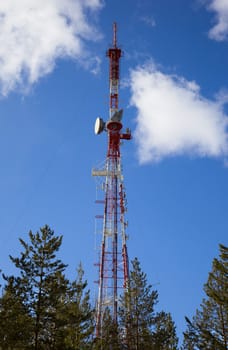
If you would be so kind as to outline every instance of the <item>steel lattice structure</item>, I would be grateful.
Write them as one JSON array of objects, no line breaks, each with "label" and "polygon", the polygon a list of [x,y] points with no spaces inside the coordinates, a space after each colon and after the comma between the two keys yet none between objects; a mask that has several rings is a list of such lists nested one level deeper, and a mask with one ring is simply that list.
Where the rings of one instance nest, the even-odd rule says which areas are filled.
[{"label": "steel lattice structure", "polygon": [[110,309],[113,320],[117,325],[118,321],[118,306],[119,294],[128,287],[129,271],[129,266],[126,239],[126,232],[127,222],[125,221],[126,203],[126,197],[124,189],[121,161],[120,145],[122,140],[131,140],[131,135],[130,130],[126,128],[126,132],[122,133],[122,118],[123,110],[119,110],[118,102],[119,78],[119,62],[122,55],[122,51],[117,45],[117,27],[115,22],[113,28],[113,46],[107,50],[107,56],[109,59],[109,83],[110,93],[109,120],[105,123],[101,118],[97,118],[95,125],[95,133],[100,134],[103,130],[107,132],[108,140],[108,146],[105,167],[102,169],[92,171],[93,176],[104,176],[104,206],[102,232],[102,239],[100,248],[99,269],[98,294],[96,313],[96,336],[100,338],[102,331],[102,321],[104,312],[107,306]]}]

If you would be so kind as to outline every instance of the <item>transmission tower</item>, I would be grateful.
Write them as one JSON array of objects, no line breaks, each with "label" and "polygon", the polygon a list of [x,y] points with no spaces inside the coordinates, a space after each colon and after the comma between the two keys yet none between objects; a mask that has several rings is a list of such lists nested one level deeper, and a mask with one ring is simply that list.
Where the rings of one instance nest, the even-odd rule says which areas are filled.
[{"label": "transmission tower", "polygon": [[104,311],[108,306],[114,323],[118,324],[118,307],[119,295],[128,287],[129,273],[129,265],[126,238],[126,232],[127,222],[125,221],[126,203],[126,197],[124,189],[121,161],[121,156],[120,147],[122,140],[131,140],[131,134],[129,129],[122,133],[122,121],[123,109],[119,110],[118,102],[119,92],[119,62],[122,55],[122,51],[117,45],[117,26],[115,22],[113,25],[113,44],[108,50],[106,55],[109,59],[109,87],[110,91],[109,100],[109,118],[106,123],[102,118],[97,118],[95,124],[95,134],[99,134],[103,131],[106,131],[108,140],[105,166],[101,169],[92,169],[92,176],[103,177],[104,200],[97,201],[104,204],[103,215],[99,217],[103,219],[102,226],[102,239],[100,247],[99,266],[98,294],[96,310],[96,337],[101,336]]}]

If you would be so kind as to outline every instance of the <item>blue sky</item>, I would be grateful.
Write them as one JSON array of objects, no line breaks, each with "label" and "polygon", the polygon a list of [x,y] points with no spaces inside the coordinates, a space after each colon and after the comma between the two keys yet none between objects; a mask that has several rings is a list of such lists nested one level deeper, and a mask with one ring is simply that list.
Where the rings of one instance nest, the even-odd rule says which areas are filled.
[{"label": "blue sky", "polygon": [[8,258],[9,254],[16,256],[20,251],[19,237],[26,239],[30,228],[35,231],[46,224],[65,237],[60,254],[63,261],[69,264],[67,274],[73,278],[78,263],[82,261],[93,297],[98,287],[92,283],[98,276],[93,264],[98,260],[95,249],[95,215],[101,213],[94,203],[96,196],[96,183],[91,174],[91,169],[98,166],[106,159],[106,134],[95,136],[93,130],[96,117],[108,118],[108,62],[105,53],[112,41],[112,22],[118,23],[118,41],[124,53],[121,63],[120,107],[124,109],[124,126],[132,129],[133,140],[124,144],[122,148],[124,177],[128,201],[128,246],[130,258],[138,257],[150,283],[155,285],[159,292],[158,310],[170,311],[177,325],[179,335],[184,329],[184,315],[191,317],[203,298],[203,285],[206,281],[212,260],[218,253],[218,243],[227,244],[228,220],[228,134],[227,130],[228,72],[228,0],[153,0],[102,1],[98,0],[20,0],[9,0],[0,4],[0,157],[1,161],[0,182],[0,229],[1,235],[0,266],[6,274],[15,272]]}]

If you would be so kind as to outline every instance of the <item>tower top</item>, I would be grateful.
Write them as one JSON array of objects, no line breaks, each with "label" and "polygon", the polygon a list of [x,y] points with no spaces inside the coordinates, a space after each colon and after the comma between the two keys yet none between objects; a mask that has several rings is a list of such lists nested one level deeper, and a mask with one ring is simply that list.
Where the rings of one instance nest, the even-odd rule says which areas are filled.
[{"label": "tower top", "polygon": [[98,117],[96,120],[94,130],[96,135],[100,134],[103,131],[114,133],[118,136],[119,140],[118,142],[122,139],[131,140],[131,134],[129,129],[126,130],[126,133],[123,134],[119,132],[122,128],[122,121],[121,123],[123,113],[123,109],[119,109],[118,101],[119,99],[119,91],[120,65],[120,59],[122,55],[122,50],[117,45],[117,23],[113,21],[113,41],[111,47],[107,50],[106,55],[109,59],[109,119],[106,123],[102,118]]}]

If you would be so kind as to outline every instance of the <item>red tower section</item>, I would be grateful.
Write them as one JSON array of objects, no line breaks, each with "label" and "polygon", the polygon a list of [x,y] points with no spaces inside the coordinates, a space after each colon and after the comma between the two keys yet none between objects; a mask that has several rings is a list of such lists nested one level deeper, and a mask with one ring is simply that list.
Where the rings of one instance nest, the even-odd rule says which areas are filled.
[{"label": "red tower section", "polygon": [[100,249],[99,268],[98,293],[96,312],[96,337],[102,336],[102,326],[104,310],[108,307],[111,313],[114,322],[118,324],[118,306],[119,296],[128,285],[129,274],[128,257],[126,239],[127,239],[126,232],[127,222],[125,221],[126,203],[126,197],[124,189],[121,160],[120,144],[122,140],[130,140],[132,136],[128,128],[125,133],[122,132],[122,118],[123,110],[118,110],[119,68],[119,62],[122,55],[122,51],[117,45],[117,27],[115,22],[113,28],[113,46],[106,52],[109,59],[109,80],[110,96],[109,119],[105,123],[101,118],[97,118],[95,125],[95,133],[99,134],[103,131],[107,131],[108,141],[108,149],[104,168],[98,170],[94,169],[92,172],[93,176],[103,177],[104,202],[104,209],[102,217],[103,218],[102,229],[102,237]]},{"label": "red tower section", "polygon": [[116,23],[114,23],[113,28],[113,47],[108,50],[106,54],[109,58],[109,72],[110,92],[110,118],[112,117],[113,113],[114,113],[119,110],[118,109],[118,98],[119,78],[119,61],[122,55],[122,53],[121,49],[117,47],[117,28]]}]

